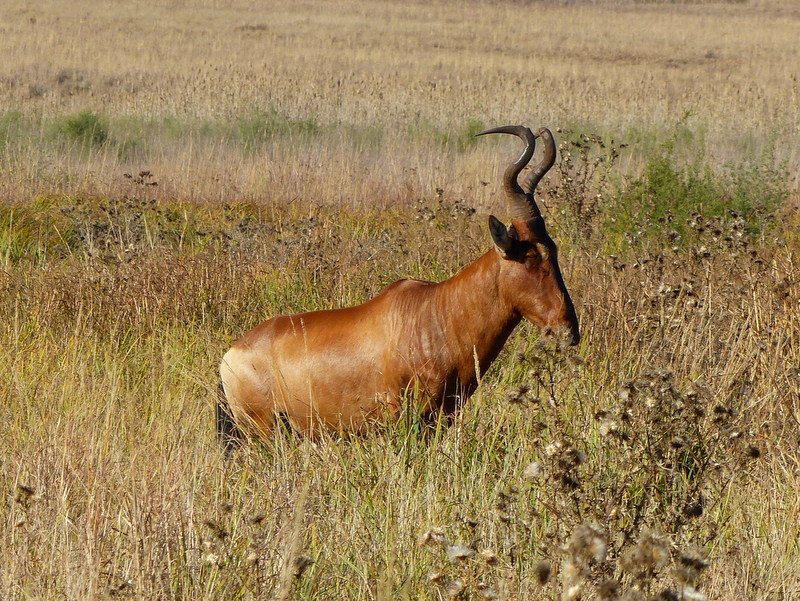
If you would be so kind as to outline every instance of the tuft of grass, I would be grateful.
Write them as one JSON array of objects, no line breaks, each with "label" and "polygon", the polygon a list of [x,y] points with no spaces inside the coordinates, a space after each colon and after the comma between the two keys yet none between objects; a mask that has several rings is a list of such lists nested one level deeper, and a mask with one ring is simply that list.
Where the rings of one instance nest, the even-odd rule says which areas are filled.
[{"label": "tuft of grass", "polygon": [[456,133],[445,132],[441,134],[441,142],[444,147],[453,146],[458,150],[462,152],[476,145],[477,141],[476,134],[487,129],[483,121],[479,119],[469,119],[464,125],[454,131]]},{"label": "tuft of grass", "polygon": [[0,206],[0,261],[5,265],[26,262],[41,266],[50,259],[62,259],[71,254],[78,246],[77,237],[72,223],[57,209],[58,203],[56,199],[43,197],[25,206],[10,205]]},{"label": "tuft of grass", "polygon": [[745,162],[720,174],[699,162],[684,166],[679,165],[671,151],[667,150],[649,160],[641,177],[634,179],[621,191],[618,202],[611,202],[611,209],[607,212],[610,231],[637,245],[644,242],[651,244],[660,239],[672,243],[682,244],[691,240],[694,234],[705,232],[698,222],[720,219],[728,225],[743,219],[746,231],[751,237],[760,235],[776,211],[783,206],[789,197],[788,174],[781,168],[775,166],[771,157],[764,157],[764,161]]}]

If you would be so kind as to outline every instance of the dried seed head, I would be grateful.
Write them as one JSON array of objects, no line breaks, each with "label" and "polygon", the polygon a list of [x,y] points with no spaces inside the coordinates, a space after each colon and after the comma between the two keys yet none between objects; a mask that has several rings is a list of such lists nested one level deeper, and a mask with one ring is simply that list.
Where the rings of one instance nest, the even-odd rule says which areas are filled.
[{"label": "dried seed head", "polygon": [[709,565],[708,561],[705,559],[705,555],[703,552],[695,551],[688,551],[690,552],[685,552],[680,555],[679,560],[680,564],[688,566],[699,571],[705,570]]},{"label": "dried seed head", "polygon": [[487,584],[481,581],[476,584],[476,589],[481,592],[481,597],[488,600],[493,601],[499,599],[499,595]]},{"label": "dried seed head", "polygon": [[659,536],[652,533],[645,533],[640,543],[643,547],[646,554],[646,559],[651,567],[657,570],[666,566],[670,560],[670,550],[667,541]]},{"label": "dried seed head", "polygon": [[578,583],[571,586],[565,588],[562,594],[562,601],[579,601],[581,598],[583,583]]},{"label": "dried seed head", "polygon": [[551,443],[545,447],[544,451],[546,456],[551,457],[557,454],[561,450],[563,446],[563,442],[556,440]]},{"label": "dried seed head", "polygon": [[703,503],[702,498],[698,499],[699,500],[688,502],[684,509],[684,514],[688,517],[694,518],[699,517],[703,514]]},{"label": "dried seed head", "polygon": [[642,551],[638,545],[634,545],[623,552],[620,558],[619,564],[621,569],[627,573],[636,574],[644,570],[641,568],[644,564],[642,557]]},{"label": "dried seed head", "polygon": [[456,544],[456,545],[447,546],[446,551],[448,558],[451,562],[458,562],[462,561],[471,556],[475,554],[474,550],[473,550],[463,545]]},{"label": "dried seed head", "polygon": [[115,587],[110,587],[109,591],[112,595],[129,594],[133,592],[132,590],[134,586],[134,584],[132,580],[125,578]]},{"label": "dried seed head", "polygon": [[560,467],[567,469],[571,469],[584,464],[586,460],[585,453],[575,448],[568,448],[562,454],[559,461]]},{"label": "dried seed head", "polygon": [[566,558],[562,564],[559,575],[563,583],[567,585],[583,580],[585,575],[583,569],[575,562],[570,558]]},{"label": "dried seed head", "polygon": [[681,436],[674,436],[670,441],[670,445],[672,448],[677,450],[686,446],[686,440]]},{"label": "dried seed head", "polygon": [[705,558],[704,553],[692,550],[687,552],[682,553],[679,557],[675,572],[675,580],[685,587],[695,587],[702,573],[709,565]]},{"label": "dried seed head", "polygon": [[586,565],[593,561],[602,561],[606,558],[607,548],[606,535],[598,524],[580,524],[573,532],[567,543],[567,551],[576,563],[582,565]]},{"label": "dried seed head", "polygon": [[441,583],[444,577],[444,573],[440,571],[433,571],[429,573],[427,578],[429,582],[437,583]]},{"label": "dried seed head", "polygon": [[223,540],[229,536],[229,532],[211,520],[206,520],[202,523],[211,530],[214,536],[220,540]]},{"label": "dried seed head", "polygon": [[707,601],[707,596],[694,587],[690,586],[682,587],[681,594],[681,599],[685,601]]},{"label": "dried seed head", "polygon": [[528,464],[525,468],[523,472],[523,476],[527,479],[537,479],[542,478],[545,474],[545,470],[541,463],[537,462],[533,462]]},{"label": "dried seed head", "polygon": [[602,582],[597,589],[599,598],[603,600],[613,600],[618,598],[620,590],[620,584],[617,580],[609,579]]},{"label": "dried seed head", "polygon": [[500,598],[498,593],[497,593],[491,588],[487,588],[483,590],[482,589],[481,594],[482,598],[492,601],[498,600]]},{"label": "dried seed head", "polygon": [[458,580],[454,580],[449,583],[445,586],[445,591],[449,597],[454,598],[460,596],[464,589],[464,585],[462,581]]},{"label": "dried seed head", "polygon": [[39,498],[36,494],[36,490],[30,486],[22,484],[18,484],[15,498],[15,502],[20,504],[27,508],[31,503]]},{"label": "dried seed head", "polygon": [[442,527],[435,527],[428,530],[419,537],[418,544],[419,546],[423,546],[429,543],[432,543],[442,545],[450,544],[445,536]]},{"label": "dried seed head", "polygon": [[551,576],[552,572],[552,568],[550,562],[543,560],[537,563],[534,570],[539,584],[543,585],[547,583]]},{"label": "dried seed head", "polygon": [[293,575],[295,578],[299,578],[303,575],[307,568],[314,564],[314,560],[309,557],[304,555],[300,555],[294,559],[293,566]]},{"label": "dried seed head", "polygon": [[599,427],[599,431],[602,436],[608,436],[609,434],[613,434],[619,430],[619,426],[617,421],[613,419],[602,419]]},{"label": "dried seed head", "polygon": [[627,549],[620,558],[620,566],[624,571],[636,575],[650,574],[659,570],[666,566],[670,560],[670,550],[667,541],[658,535],[646,531],[641,537],[639,543]]},{"label": "dried seed head", "polygon": [[757,446],[753,445],[748,445],[746,450],[746,454],[749,458],[756,459],[761,456],[761,451]]}]

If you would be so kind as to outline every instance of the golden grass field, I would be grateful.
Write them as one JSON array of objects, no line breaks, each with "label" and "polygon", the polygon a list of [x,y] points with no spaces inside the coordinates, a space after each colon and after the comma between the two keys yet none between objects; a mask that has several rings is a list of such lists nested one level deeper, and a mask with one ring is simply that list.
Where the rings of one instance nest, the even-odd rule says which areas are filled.
[{"label": "golden grass field", "polygon": [[[714,3],[383,1],[301,2],[73,2],[5,0],[0,15],[0,600],[179,599],[565,599],[787,600],[800,598],[800,287],[798,219],[800,6],[789,0]],[[455,422],[427,430],[412,416],[363,437],[306,441],[286,432],[225,459],[215,438],[213,417],[218,361],[235,337],[273,314],[358,304],[401,277],[444,280],[489,248],[486,215],[504,216],[499,175],[520,149],[516,140],[473,138],[481,128],[516,122],[553,128],[562,145],[559,163],[543,183],[541,199],[583,330],[577,349],[555,349],[524,323]]]},{"label": "golden grass field", "polygon": [[[498,156],[484,144],[456,160],[438,144],[442,135],[458,135],[472,119],[485,123],[541,123],[556,127],[578,127],[634,142],[637,149],[650,147],[689,111],[697,125],[694,142],[717,165],[754,154],[773,138],[795,173],[800,162],[797,21],[800,8],[791,0],[712,4],[560,4],[509,2],[368,2],[82,3],[7,0],[1,10],[0,106],[20,111],[31,120],[2,182],[4,195],[16,198],[59,191],[105,195],[120,188],[121,173],[144,166],[160,176],[161,195],[199,200],[295,200],[300,197],[351,203],[374,197],[396,204],[449,182],[455,193],[477,195],[471,188],[479,178],[489,179]],[[54,117],[89,109],[107,116],[110,137],[121,144],[131,138],[143,152],[121,160],[115,144],[75,158],[47,139]],[[242,156],[241,145],[222,125],[273,110],[286,120],[317,125],[324,135],[313,145],[281,138]],[[639,154],[632,150],[624,169],[636,170]]]}]

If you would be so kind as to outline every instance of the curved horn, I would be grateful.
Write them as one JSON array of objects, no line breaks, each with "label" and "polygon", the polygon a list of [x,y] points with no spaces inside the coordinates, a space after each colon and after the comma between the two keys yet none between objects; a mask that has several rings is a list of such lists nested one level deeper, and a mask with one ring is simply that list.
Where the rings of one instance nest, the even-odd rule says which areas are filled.
[{"label": "curved horn", "polygon": [[480,132],[478,136],[487,134],[504,133],[516,135],[526,142],[526,147],[518,159],[507,168],[504,174],[504,187],[512,213],[512,219],[530,220],[542,216],[532,196],[527,194],[517,181],[518,175],[530,161],[534,154],[536,137],[529,128],[522,126],[504,126]]},{"label": "curved horn", "polygon": [[522,184],[522,188],[526,194],[532,195],[535,191],[537,186],[542,178],[550,169],[554,165],[556,157],[556,147],[553,135],[548,128],[541,128],[537,131],[536,136],[544,140],[545,149],[543,158],[539,164],[535,167]]}]

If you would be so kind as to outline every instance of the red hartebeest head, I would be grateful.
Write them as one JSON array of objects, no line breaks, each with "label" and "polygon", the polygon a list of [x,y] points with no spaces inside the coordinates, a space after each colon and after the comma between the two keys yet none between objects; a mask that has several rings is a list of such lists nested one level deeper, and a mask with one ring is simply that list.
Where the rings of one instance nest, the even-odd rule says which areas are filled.
[{"label": "red hartebeest head", "polygon": [[[491,365],[514,328],[523,317],[539,325],[565,329],[572,345],[580,341],[577,317],[559,269],[556,245],[548,235],[533,193],[538,183],[554,163],[556,150],[552,134],[545,128],[535,134],[523,126],[509,126],[482,132],[515,134],[527,144],[521,156],[505,170],[503,183],[512,219],[510,228],[491,215],[488,225],[495,247],[451,278],[440,283],[408,279],[395,282],[373,299],[355,307],[274,317],[241,336],[224,356],[219,370],[222,380],[217,430],[230,450],[241,426],[258,435],[267,436],[277,419],[285,419],[298,431],[313,435],[320,428],[359,431],[377,420],[398,418],[405,402],[415,402],[424,416],[440,411],[451,413],[474,392],[480,375]],[[544,141],[544,157],[520,186],[517,177],[533,156],[537,136]]]},{"label": "red hartebeest head", "polygon": [[[484,131],[477,135],[504,133],[516,135],[526,142],[526,146],[519,158],[506,169],[503,184],[511,211],[512,225],[508,228],[492,215],[489,219],[490,231],[498,252],[505,261],[501,268],[505,275],[499,279],[506,290],[506,297],[525,318],[540,326],[556,326],[567,329],[572,345],[579,342],[579,327],[573,304],[563,280],[557,259],[557,247],[547,232],[542,216],[535,199],[534,192],[540,180],[554,164],[556,157],[556,144],[551,132],[545,128],[540,128],[535,136],[526,126],[507,126]],[[521,186],[518,182],[518,175],[533,157],[537,136],[545,141],[545,152],[542,160],[531,172]]]}]

